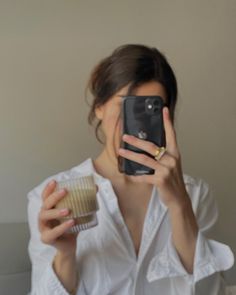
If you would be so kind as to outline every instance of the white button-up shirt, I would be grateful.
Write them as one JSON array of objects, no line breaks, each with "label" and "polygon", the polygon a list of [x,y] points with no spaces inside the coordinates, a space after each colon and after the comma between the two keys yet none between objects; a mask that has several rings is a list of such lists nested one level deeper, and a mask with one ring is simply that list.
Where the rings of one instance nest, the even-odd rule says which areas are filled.
[{"label": "white button-up shirt", "polygon": [[42,204],[41,193],[48,181],[54,179],[58,181],[78,176],[83,176],[92,174],[99,189],[97,196],[99,205],[98,218],[99,225],[88,230],[80,232],[77,239],[77,261],[79,276],[79,286],[76,295],[175,295],[179,294],[188,295],[224,295],[224,280],[221,272],[230,268],[234,262],[234,257],[230,248],[226,245],[207,238],[207,234],[217,220],[218,215],[216,205],[208,186],[203,180],[193,178],[185,174],[183,175],[185,183],[199,227],[194,262],[193,274],[189,274],[183,266],[172,242],[172,235],[168,209],[159,197],[157,189],[153,186],[152,194],[149,204],[144,223],[141,242],[138,257],[136,256],[134,246],[130,235],[119,208],[116,196],[110,181],[97,174],[93,166],[93,161],[89,158],[81,164],[71,169],[48,178],[28,194],[28,218],[31,236],[29,244],[29,253],[32,264],[32,278],[31,295],[69,295],[53,271],[52,262],[56,252],[55,248],[41,242],[38,226],[38,214]]}]

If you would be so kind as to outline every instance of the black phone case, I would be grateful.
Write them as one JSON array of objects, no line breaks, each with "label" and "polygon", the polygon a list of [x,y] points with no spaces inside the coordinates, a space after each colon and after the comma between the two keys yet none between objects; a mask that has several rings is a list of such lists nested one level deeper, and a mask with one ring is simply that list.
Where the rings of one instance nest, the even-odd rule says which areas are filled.
[{"label": "black phone case", "polygon": [[[163,99],[159,96],[124,96],[123,99],[121,112],[122,128],[121,135],[126,134],[132,135],[139,138],[152,142],[159,147],[165,147],[166,143],[163,119],[162,112],[164,105]],[[118,161],[119,171],[128,175],[133,175],[154,174],[154,170],[148,167],[138,163],[119,156]],[[148,153],[129,144],[121,140],[121,147],[138,153],[142,153],[154,158],[153,156]]]}]

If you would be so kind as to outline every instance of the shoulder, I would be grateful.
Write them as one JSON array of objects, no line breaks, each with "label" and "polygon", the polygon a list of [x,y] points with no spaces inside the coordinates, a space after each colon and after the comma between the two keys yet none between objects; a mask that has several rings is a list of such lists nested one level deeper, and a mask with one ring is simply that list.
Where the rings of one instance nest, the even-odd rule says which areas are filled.
[{"label": "shoulder", "polygon": [[86,175],[90,174],[91,170],[90,165],[90,159],[87,159],[79,164],[79,165],[73,167],[67,170],[59,172],[44,179],[44,180],[31,190],[29,191],[27,196],[29,201],[30,200],[32,199],[37,200],[41,200],[41,194],[45,186],[52,180],[60,181],[69,179],[69,178],[73,177]]},{"label": "shoulder", "polygon": [[185,173],[183,173],[183,177],[186,188],[190,190],[190,191],[195,193],[201,191],[201,192],[205,192],[209,190],[209,184],[203,179],[198,177],[194,177],[189,175]]},{"label": "shoulder", "polygon": [[215,225],[219,215],[217,202],[214,196],[212,189],[206,181],[201,178],[195,178],[191,176],[184,174],[184,180],[187,192],[191,200],[193,210],[197,219],[199,227],[202,231],[209,232],[213,227]]},{"label": "shoulder", "polygon": [[184,181],[186,189],[191,200],[193,207],[197,208],[199,206],[200,202],[201,204],[205,202],[211,202],[213,201],[212,192],[211,194],[212,191],[208,183],[203,179],[198,177],[194,177],[184,173],[183,176]]}]

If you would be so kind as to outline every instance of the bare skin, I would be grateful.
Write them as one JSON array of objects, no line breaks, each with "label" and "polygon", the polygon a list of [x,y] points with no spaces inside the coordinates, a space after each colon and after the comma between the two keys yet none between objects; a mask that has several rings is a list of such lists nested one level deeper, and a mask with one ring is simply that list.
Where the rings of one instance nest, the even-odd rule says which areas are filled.
[{"label": "bare skin", "polygon": [[[115,177],[113,178],[109,177],[113,187],[113,189],[117,197],[119,208],[128,229],[133,242],[134,247],[136,255],[138,256],[141,240],[143,226],[146,213],[150,199],[153,186],[151,185],[135,184],[131,182],[126,178],[120,177],[121,178]],[[101,157],[94,161],[94,165],[97,172],[107,178],[106,172],[102,169],[105,167],[103,157]],[[100,166],[102,162],[104,165]]]}]

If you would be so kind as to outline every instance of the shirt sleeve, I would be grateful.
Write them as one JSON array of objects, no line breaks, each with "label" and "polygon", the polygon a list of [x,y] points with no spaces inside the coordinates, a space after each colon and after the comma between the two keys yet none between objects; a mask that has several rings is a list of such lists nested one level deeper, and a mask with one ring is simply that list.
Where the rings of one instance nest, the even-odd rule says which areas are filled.
[{"label": "shirt sleeve", "polygon": [[191,285],[193,294],[202,294],[200,290],[204,287],[208,295],[213,295],[224,294],[223,290],[224,288],[224,280],[221,274],[221,272],[226,270],[232,267],[234,263],[234,257],[230,248],[224,244],[207,238],[207,236],[216,222],[218,217],[217,205],[209,188],[208,184],[201,180],[199,192],[200,195],[198,207],[196,211],[196,216],[199,228],[197,239],[195,252],[193,273],[189,274],[184,267],[174,246],[172,238],[172,234],[170,234],[167,244],[159,254],[152,259],[149,269],[149,281],[155,280],[168,277],[183,277],[186,282]]},{"label": "shirt sleeve", "polygon": [[[49,245],[42,243],[40,237],[40,233],[38,227],[38,214],[40,210],[41,206],[41,199],[39,195],[33,189],[28,195],[28,220],[30,232],[30,239],[28,247],[28,250],[32,266],[31,281],[31,291],[28,295],[70,295],[66,290],[58,278],[53,269],[52,265],[53,259],[56,253],[56,249]],[[76,295],[86,295],[85,289],[81,280]]]}]

